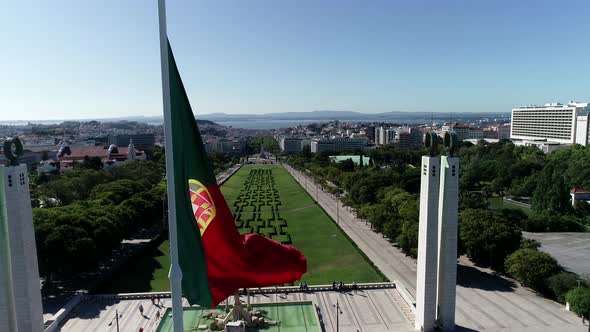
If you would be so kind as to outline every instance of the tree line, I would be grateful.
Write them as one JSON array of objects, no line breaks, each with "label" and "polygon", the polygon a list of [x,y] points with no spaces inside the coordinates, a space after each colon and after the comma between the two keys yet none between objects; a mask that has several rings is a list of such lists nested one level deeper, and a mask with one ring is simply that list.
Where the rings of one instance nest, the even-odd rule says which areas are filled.
[{"label": "tree line", "polygon": [[[586,292],[577,290],[579,276],[564,271],[550,255],[536,250],[539,244],[522,238],[522,231],[542,232],[547,231],[584,231],[589,217],[583,204],[574,210],[569,200],[569,187],[590,188],[590,183],[585,176],[586,170],[577,174],[576,170],[584,160],[590,163],[590,148],[575,146],[545,155],[535,147],[519,147],[505,140],[497,143],[462,144],[459,151],[460,160],[459,233],[458,242],[459,254],[465,254],[475,263],[512,276],[523,284],[559,301],[565,300],[567,292]],[[372,160],[371,165],[356,165],[351,162],[332,163],[326,154],[301,153],[287,157],[288,163],[311,176],[327,190],[341,196],[342,203],[351,207],[377,231],[381,233],[406,254],[416,258],[417,253],[421,156],[426,154],[425,149],[402,149],[391,146],[384,146],[368,151],[354,153],[369,155]],[[487,199],[492,196],[528,197],[533,203],[533,210],[530,216],[517,209],[490,209]]]},{"label": "tree line", "polygon": [[[94,269],[100,260],[111,256],[114,250],[120,248],[122,240],[133,236],[137,231],[148,228],[157,223],[162,223],[166,206],[165,153],[161,146],[145,150],[149,160],[123,162],[109,168],[103,168],[102,162],[88,158],[76,165],[74,169],[63,174],[38,174],[33,172],[31,176],[31,195],[33,208],[33,217],[40,272],[48,281],[56,278],[62,280],[69,279],[73,274]],[[212,153],[210,159],[216,172],[220,172],[235,164],[236,158],[218,153]]]},{"label": "tree line", "polygon": [[41,275],[50,280],[56,277],[60,278],[95,267],[100,259],[110,256],[113,250],[119,247],[122,240],[128,238],[140,229],[149,227],[155,223],[162,221],[165,200],[166,187],[161,166],[152,161],[128,161],[110,169],[90,170],[92,169],[75,170],[36,186],[32,193],[42,202],[53,202],[46,207],[33,209],[33,217],[40,270]]}]

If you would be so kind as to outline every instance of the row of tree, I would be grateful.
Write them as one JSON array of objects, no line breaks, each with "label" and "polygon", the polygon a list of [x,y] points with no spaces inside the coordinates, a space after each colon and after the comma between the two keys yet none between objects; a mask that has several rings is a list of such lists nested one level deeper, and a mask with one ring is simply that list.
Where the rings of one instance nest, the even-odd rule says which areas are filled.
[{"label": "row of tree", "polygon": [[[573,289],[580,277],[564,271],[550,255],[537,251],[537,243],[523,239],[521,231],[585,231],[583,215],[574,215],[570,203],[562,210],[541,204],[535,205],[535,212],[528,216],[522,210],[506,209],[490,210],[487,198],[491,194],[503,195],[523,183],[522,179],[536,183],[530,194],[537,192],[537,186],[546,180],[538,178],[556,157],[551,154],[546,156],[536,149],[514,146],[511,142],[504,141],[497,144],[480,144],[461,147],[459,239],[459,254],[465,254],[478,265],[489,267],[497,271],[509,274],[524,284],[560,301],[564,300],[568,291],[583,292]],[[381,233],[408,255],[415,257],[417,253],[420,179],[419,162],[423,150],[403,150],[392,147],[381,147],[370,151],[373,162],[369,168],[349,163],[331,163],[326,155],[299,154],[289,157],[288,162],[295,167],[307,173],[332,191],[344,194],[342,201],[356,210],[359,216],[369,222],[375,230]],[[590,148],[572,147],[576,153],[590,153]],[[547,193],[537,193],[535,200],[540,201]],[[584,187],[584,182],[575,182],[580,186]],[[570,157],[571,152],[562,154]]]},{"label": "row of tree", "polygon": [[[140,161],[128,161],[109,168],[103,168],[101,162],[88,158],[63,175],[55,174],[33,174],[31,194],[34,208],[33,215],[41,274],[49,280],[53,278],[67,279],[73,274],[95,268],[98,261],[111,255],[114,249],[119,249],[122,240],[130,237],[139,230],[148,228],[162,220],[166,206],[165,157],[164,148],[156,147],[144,150],[150,160]],[[234,165],[239,157],[213,153],[209,157],[216,172],[221,172]]]}]

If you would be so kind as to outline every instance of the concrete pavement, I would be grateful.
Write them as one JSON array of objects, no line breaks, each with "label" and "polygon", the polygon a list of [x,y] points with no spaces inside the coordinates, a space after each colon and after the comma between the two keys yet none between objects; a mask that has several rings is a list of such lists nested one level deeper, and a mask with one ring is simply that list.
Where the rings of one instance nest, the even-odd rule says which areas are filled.
[{"label": "concrete pavement", "polygon": [[[459,259],[456,318],[458,330],[470,331],[585,331],[589,328],[582,325],[581,319],[574,314],[565,310],[564,306],[539,296],[527,288],[522,287],[512,280],[495,274],[489,270],[473,266],[466,258]],[[416,261],[404,254],[381,235],[372,231],[365,221],[358,218],[329,193],[324,192],[307,176],[287,165],[282,164],[300,184],[339,225],[352,240],[390,280],[400,280],[411,295],[415,296],[416,278]]]},{"label": "concrete pavement", "polygon": [[535,239],[541,243],[539,250],[549,253],[552,256],[565,268],[570,271],[580,275],[586,275],[590,274],[590,233],[557,232],[543,233],[535,233],[523,232],[524,237],[530,239]]},{"label": "concrete pavement", "polygon": [[[250,304],[298,302],[311,301],[317,306],[320,322],[326,332],[339,331],[345,332],[368,331],[384,331],[413,332],[413,327],[408,317],[404,301],[395,287],[386,287],[380,288],[364,287],[361,283],[359,291],[332,291],[329,286],[311,287],[309,291],[303,292],[295,288],[285,293],[281,287],[278,292],[274,292],[274,288],[265,288],[262,292],[254,290],[250,298]],[[161,306],[157,307],[151,303],[149,292],[144,294],[98,295],[85,296],[83,300],[72,309],[55,331],[70,332],[105,331],[116,331],[115,312],[119,314],[119,326],[121,331],[136,331],[142,326],[146,332],[156,331],[159,323],[156,317],[157,312],[164,313],[166,308],[171,306],[169,293],[158,293],[163,297]],[[138,310],[141,304],[145,308],[142,316]],[[247,304],[247,296],[241,295],[241,301]],[[336,302],[340,310],[337,319]],[[294,331],[286,326],[285,330]],[[189,306],[185,299],[184,305]],[[410,310],[410,316],[414,317]]]}]

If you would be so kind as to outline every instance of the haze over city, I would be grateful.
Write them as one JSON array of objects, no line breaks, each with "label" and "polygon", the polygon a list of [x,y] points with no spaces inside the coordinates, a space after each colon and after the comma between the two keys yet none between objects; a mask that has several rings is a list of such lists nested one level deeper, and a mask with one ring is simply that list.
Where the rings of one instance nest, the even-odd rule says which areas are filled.
[{"label": "haze over city", "polygon": [[[588,99],[586,86],[590,83],[587,36],[590,24],[586,16],[590,6],[587,1],[544,2],[542,6],[536,1],[496,1],[489,3],[466,1],[424,2],[399,2],[301,1],[276,6],[270,1],[231,2],[171,0],[168,4],[169,36],[196,115],[214,113],[252,114],[325,110],[356,111],[369,113],[395,111],[458,112],[508,112],[511,108],[525,104]],[[3,120],[78,119],[161,115],[161,94],[156,5],[149,6],[143,1],[109,1],[87,3],[76,1],[36,1],[8,2],[4,5],[3,38],[6,46],[0,56],[3,78],[0,82],[0,108]]]}]

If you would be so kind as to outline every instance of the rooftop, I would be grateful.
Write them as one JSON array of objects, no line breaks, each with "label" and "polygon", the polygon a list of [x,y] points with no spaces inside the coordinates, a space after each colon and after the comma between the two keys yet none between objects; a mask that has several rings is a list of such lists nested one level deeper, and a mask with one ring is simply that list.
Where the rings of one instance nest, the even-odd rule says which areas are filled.
[{"label": "rooftop", "polygon": [[585,189],[576,188],[572,188],[570,191],[570,193],[577,194],[590,194],[590,191]]}]

